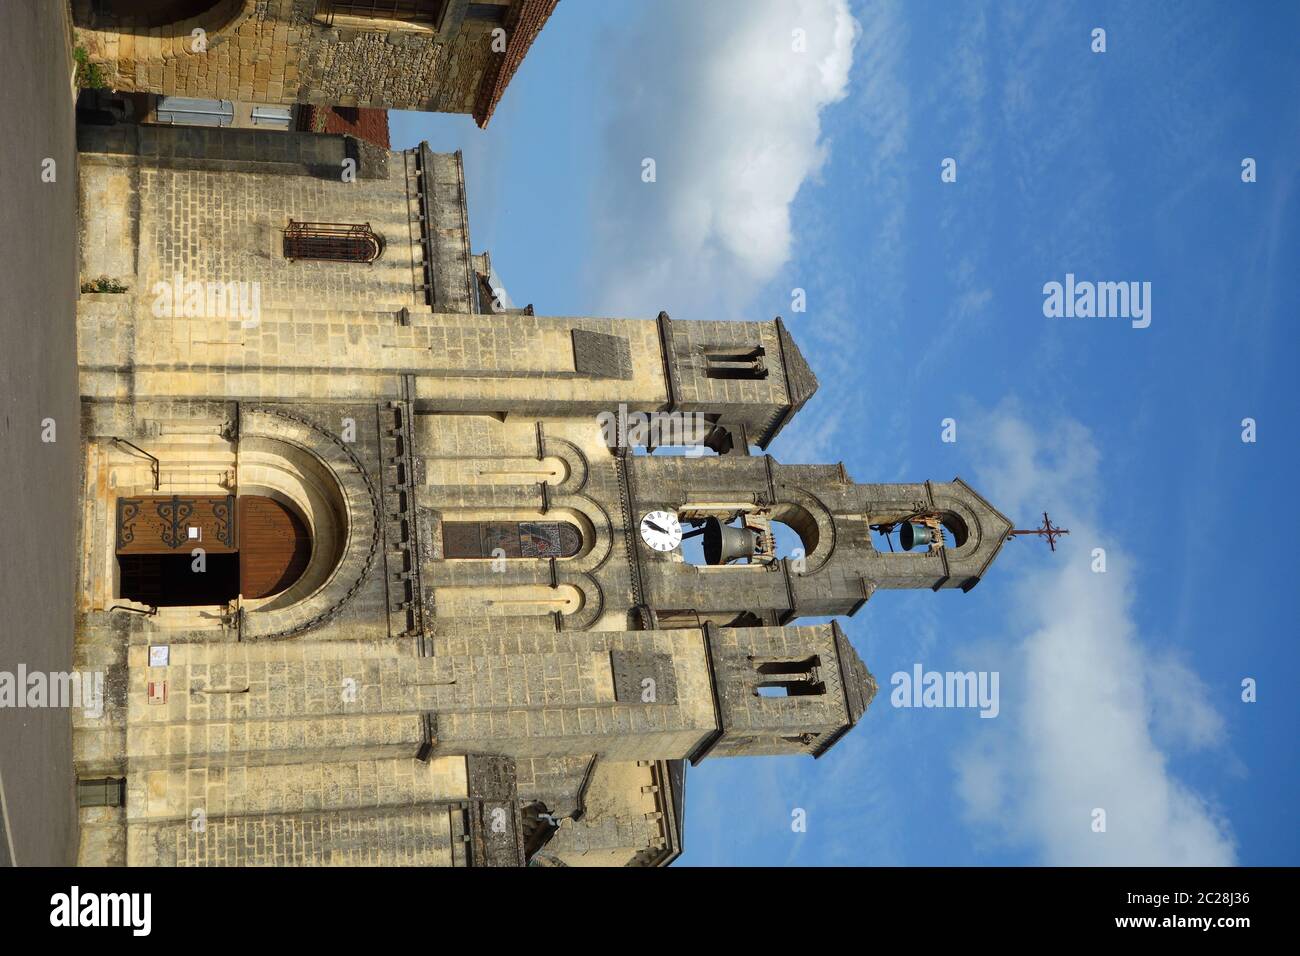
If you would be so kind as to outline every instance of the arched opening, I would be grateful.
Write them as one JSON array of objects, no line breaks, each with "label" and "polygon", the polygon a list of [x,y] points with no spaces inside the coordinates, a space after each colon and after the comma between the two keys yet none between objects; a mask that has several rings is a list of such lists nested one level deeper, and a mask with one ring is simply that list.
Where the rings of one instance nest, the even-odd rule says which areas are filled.
[{"label": "arched opening", "polygon": [[166,39],[189,38],[195,28],[207,32],[210,44],[221,34],[237,25],[253,8],[254,0],[93,0],[74,4],[74,22],[79,28],[117,33],[138,34],[159,30],[158,35]]},{"label": "arched opening", "polygon": [[310,536],[309,558],[299,577],[283,589],[263,599],[246,598],[250,610],[261,612],[283,610],[311,597],[327,585],[339,569],[352,539],[350,528],[353,519],[347,496],[339,482],[340,474],[315,454],[295,444],[259,435],[245,434],[240,443],[238,485],[242,497],[257,495],[273,500],[301,519]]},{"label": "arched opening", "polygon": [[755,662],[758,678],[753,694],[762,697],[791,697],[820,695],[825,693],[825,684],[820,675],[821,660],[819,656],[814,655],[800,660],[768,660]]},{"label": "arched opening", "polygon": [[154,607],[191,607],[225,605],[240,597],[247,599],[266,598],[281,593],[297,582],[309,565],[312,551],[311,535],[304,520],[291,507],[264,495],[195,496],[174,494],[117,499],[117,557],[120,574],[119,597]]},{"label": "arched opening", "polygon": [[765,565],[788,558],[801,569],[818,548],[820,532],[815,516],[802,506],[783,503],[769,509],[755,511],[737,510],[728,514],[718,509],[686,509],[678,518],[692,528],[682,537],[682,559],[692,564],[711,567]]},{"label": "arched opening", "polygon": [[164,26],[207,14],[228,0],[99,0],[95,8],[99,18],[109,18],[112,22],[126,24],[136,27],[148,28]]},{"label": "arched opening", "polygon": [[962,516],[952,511],[936,512],[911,512],[898,517],[878,517],[870,519],[871,541],[876,550],[903,553],[923,554],[938,548],[959,549],[969,541],[969,528]]},{"label": "arched opening", "polygon": [[948,546],[954,549],[964,547],[969,537],[969,532],[966,522],[958,514],[951,512],[942,512],[940,520]]},{"label": "arched opening", "polygon": [[606,444],[612,449],[622,447],[637,455],[683,455],[689,457],[724,454],[734,449],[734,440],[730,432],[719,424],[720,415],[694,411],[650,412],[629,412],[621,417],[609,412],[598,417]]}]

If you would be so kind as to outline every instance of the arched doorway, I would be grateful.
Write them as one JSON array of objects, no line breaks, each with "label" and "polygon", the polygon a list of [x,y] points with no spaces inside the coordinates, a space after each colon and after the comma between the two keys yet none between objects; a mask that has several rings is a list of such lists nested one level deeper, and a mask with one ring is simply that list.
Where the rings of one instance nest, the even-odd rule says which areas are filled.
[{"label": "arched doorway", "polygon": [[200,16],[223,4],[227,0],[100,0],[95,12],[102,18],[110,18],[112,22],[143,28],[165,26]]},{"label": "arched doorway", "polygon": [[117,557],[120,574],[120,597],[155,607],[189,607],[227,604],[239,597],[248,600],[270,597],[286,590],[304,574],[312,554],[312,538],[306,523],[291,507],[266,495],[221,496],[153,495],[117,499]]}]

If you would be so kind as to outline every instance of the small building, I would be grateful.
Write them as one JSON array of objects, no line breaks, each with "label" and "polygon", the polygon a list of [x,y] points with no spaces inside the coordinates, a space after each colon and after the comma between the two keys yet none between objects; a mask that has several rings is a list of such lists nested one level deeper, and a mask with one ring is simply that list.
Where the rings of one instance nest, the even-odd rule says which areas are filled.
[{"label": "small building", "polygon": [[517,69],[559,0],[185,0],[71,0],[78,44],[104,73],[108,86],[115,91],[280,106],[302,104],[400,109],[472,114],[479,126],[485,126]]}]

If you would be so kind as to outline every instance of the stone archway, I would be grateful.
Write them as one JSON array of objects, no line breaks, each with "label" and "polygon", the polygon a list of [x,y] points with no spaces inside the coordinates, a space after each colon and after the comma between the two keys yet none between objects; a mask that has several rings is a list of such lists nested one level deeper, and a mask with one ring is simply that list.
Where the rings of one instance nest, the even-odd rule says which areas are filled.
[{"label": "stone archway", "polygon": [[100,22],[109,22],[118,25],[148,28],[165,26],[207,14],[223,4],[226,0],[102,0],[96,10],[96,15]]},{"label": "stone archway", "polygon": [[353,595],[369,575],[379,548],[380,515],[378,495],[361,463],[340,438],[308,420],[284,411],[251,407],[241,414],[237,483],[241,495],[258,495],[277,501],[288,513],[299,517],[310,536],[310,553],[301,574],[281,591],[260,599],[244,599],[244,639],[294,636],[330,620]]},{"label": "stone archway", "polygon": [[[106,68],[110,75],[110,85],[119,90],[135,89],[134,76],[141,65],[187,56],[201,56],[222,43],[242,25],[254,11],[257,0],[112,0],[101,7],[86,0],[74,0],[73,16],[77,42],[88,50],[91,60]],[[137,44],[130,60],[118,60],[121,35],[148,36],[161,42],[156,45]],[[196,45],[195,36],[203,36],[203,44]]]},{"label": "stone archway", "polygon": [[[124,599],[159,608],[209,608],[196,616],[178,612],[152,618],[168,627],[193,627],[215,618],[210,608],[229,604],[241,595],[241,633],[244,639],[292,637],[330,621],[362,587],[375,565],[380,543],[380,505],[378,492],[361,461],[342,438],[308,418],[267,406],[242,406],[234,445],[225,435],[230,423],[197,419],[169,425],[164,438],[148,446],[159,453],[170,487],[160,493],[149,470],[134,454],[122,456],[102,477],[117,493],[106,533],[112,542],[91,599],[104,605]],[[201,549],[209,568],[235,561],[233,583],[203,594],[187,591],[195,548]],[[241,584],[238,563],[240,549],[253,552],[258,564]],[[242,509],[245,522],[262,521],[261,539],[239,534],[237,519]],[[158,555],[177,558],[178,569],[161,568]],[[167,581],[138,581],[161,573],[172,575]],[[185,576],[178,585],[179,562],[184,562]],[[202,434],[210,437],[207,443],[190,440]]]}]

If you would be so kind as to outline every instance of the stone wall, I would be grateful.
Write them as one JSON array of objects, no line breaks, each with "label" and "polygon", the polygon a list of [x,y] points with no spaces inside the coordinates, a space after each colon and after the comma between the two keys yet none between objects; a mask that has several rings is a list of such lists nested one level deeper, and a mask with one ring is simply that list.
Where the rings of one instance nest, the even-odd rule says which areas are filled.
[{"label": "stone wall", "polygon": [[365,30],[342,21],[331,27],[318,0],[216,0],[206,12],[185,21],[158,27],[141,27],[130,20],[92,12],[92,0],[72,0],[78,42],[106,72],[108,85],[118,90],[278,104],[302,103],[472,113],[483,89],[492,89],[506,53],[492,49],[492,23],[465,18],[466,0],[453,0],[441,31],[380,22]]}]

